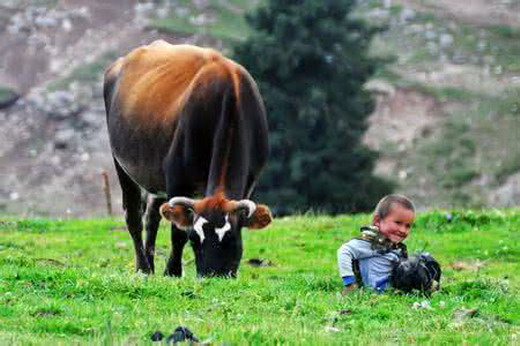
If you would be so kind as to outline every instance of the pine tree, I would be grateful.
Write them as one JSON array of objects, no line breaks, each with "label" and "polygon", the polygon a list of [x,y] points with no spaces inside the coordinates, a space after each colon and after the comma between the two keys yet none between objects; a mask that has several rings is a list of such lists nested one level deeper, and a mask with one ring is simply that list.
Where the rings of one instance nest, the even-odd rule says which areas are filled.
[{"label": "pine tree", "polygon": [[235,46],[235,58],[246,67],[257,81],[266,104],[270,131],[271,154],[268,166],[261,177],[257,191],[260,199],[270,204],[274,210],[283,213],[306,210],[310,208],[335,213],[340,212],[366,210],[373,207],[378,198],[391,191],[389,183],[372,176],[376,153],[363,146],[360,142],[367,127],[366,120],[374,106],[371,96],[362,87],[381,62],[368,56],[368,46],[377,29],[367,26],[362,20],[349,17],[355,4],[355,0],[269,0],[266,5],[246,18],[256,32],[246,41]]}]

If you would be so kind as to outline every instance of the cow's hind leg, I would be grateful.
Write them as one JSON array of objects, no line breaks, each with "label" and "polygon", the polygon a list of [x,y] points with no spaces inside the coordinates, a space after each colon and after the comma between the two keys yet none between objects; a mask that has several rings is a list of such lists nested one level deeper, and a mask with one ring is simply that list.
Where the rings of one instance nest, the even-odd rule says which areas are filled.
[{"label": "cow's hind leg", "polygon": [[114,160],[123,195],[123,207],[125,211],[125,217],[128,230],[133,240],[135,252],[135,261],[136,272],[140,271],[144,273],[151,273],[151,269],[145,254],[142,237],[143,223],[142,224],[143,206],[143,202],[140,187],[132,181],[119,165],[116,160]]},{"label": "cow's hind leg", "polygon": [[154,197],[149,197],[147,204],[147,208],[145,216],[146,239],[145,242],[145,252],[147,260],[150,266],[150,269],[153,274],[154,271],[154,259],[156,238],[159,225],[161,218],[159,211],[160,206],[165,202],[166,202],[166,198]]}]

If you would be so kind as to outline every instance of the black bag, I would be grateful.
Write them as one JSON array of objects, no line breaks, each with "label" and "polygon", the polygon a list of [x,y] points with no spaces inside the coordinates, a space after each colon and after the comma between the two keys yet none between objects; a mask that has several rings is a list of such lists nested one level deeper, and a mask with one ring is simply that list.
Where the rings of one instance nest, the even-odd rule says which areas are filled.
[{"label": "black bag", "polygon": [[404,292],[412,292],[414,289],[425,293],[431,293],[431,292],[439,289],[441,276],[442,272],[439,264],[432,256],[427,253],[420,254],[415,254],[396,263],[392,270],[391,279],[391,283],[392,287]]}]

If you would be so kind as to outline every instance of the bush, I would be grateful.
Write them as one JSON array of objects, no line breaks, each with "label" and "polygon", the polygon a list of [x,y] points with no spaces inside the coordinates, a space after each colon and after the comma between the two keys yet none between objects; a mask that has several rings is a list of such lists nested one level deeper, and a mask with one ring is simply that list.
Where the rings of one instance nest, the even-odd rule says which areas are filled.
[{"label": "bush", "polygon": [[270,129],[271,155],[269,164],[258,188],[259,198],[269,203],[275,213],[282,214],[311,209],[334,213],[365,210],[372,208],[379,198],[391,190],[390,183],[372,176],[373,167],[378,154],[361,145],[361,139],[367,127],[366,120],[374,107],[373,99],[363,86],[382,62],[368,56],[368,47],[372,37],[379,30],[368,26],[363,21],[349,17],[356,1],[348,0],[334,0],[320,1],[304,0],[278,1],[272,0],[248,17],[248,22],[256,31],[247,41],[235,47],[235,56],[252,74],[257,81],[266,104]]}]

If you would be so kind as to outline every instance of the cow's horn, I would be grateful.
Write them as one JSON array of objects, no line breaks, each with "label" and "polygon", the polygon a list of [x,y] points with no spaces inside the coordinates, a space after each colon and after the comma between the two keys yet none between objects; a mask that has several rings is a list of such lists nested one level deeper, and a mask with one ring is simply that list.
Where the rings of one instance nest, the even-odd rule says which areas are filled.
[{"label": "cow's horn", "polygon": [[256,205],[253,201],[245,199],[237,202],[235,210],[246,209],[248,209],[248,216],[246,217],[250,218],[253,215],[256,210]]},{"label": "cow's horn", "polygon": [[173,197],[168,202],[171,207],[173,207],[177,205],[181,205],[188,208],[193,208],[194,204],[195,204],[195,200],[187,197]]}]

